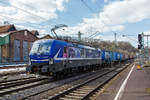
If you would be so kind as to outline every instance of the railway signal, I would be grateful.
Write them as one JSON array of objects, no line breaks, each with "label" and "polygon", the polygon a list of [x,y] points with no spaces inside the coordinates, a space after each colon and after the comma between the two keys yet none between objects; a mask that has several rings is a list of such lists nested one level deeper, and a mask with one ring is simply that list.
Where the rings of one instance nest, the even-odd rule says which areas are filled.
[{"label": "railway signal", "polygon": [[138,34],[138,39],[140,45],[142,42],[142,35],[140,34]]},{"label": "railway signal", "polygon": [[138,49],[140,49],[144,46],[141,44],[140,44],[138,45]]},{"label": "railway signal", "polygon": [[138,40],[139,44],[138,45],[138,49],[144,48],[142,47],[144,46],[143,43],[144,41],[143,40],[144,36],[143,38],[143,34],[138,34]]}]

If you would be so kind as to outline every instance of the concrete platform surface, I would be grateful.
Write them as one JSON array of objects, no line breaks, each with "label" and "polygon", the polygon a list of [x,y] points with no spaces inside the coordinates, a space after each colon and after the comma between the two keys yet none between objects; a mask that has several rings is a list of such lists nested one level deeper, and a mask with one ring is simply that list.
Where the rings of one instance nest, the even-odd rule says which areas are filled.
[{"label": "concrete platform surface", "polygon": [[96,100],[150,100],[150,67],[145,67],[140,70],[137,70],[136,66],[134,65],[131,66],[124,71],[122,72],[117,76],[110,82],[109,82],[107,87],[104,87],[104,92],[100,93],[100,95],[96,97]]}]

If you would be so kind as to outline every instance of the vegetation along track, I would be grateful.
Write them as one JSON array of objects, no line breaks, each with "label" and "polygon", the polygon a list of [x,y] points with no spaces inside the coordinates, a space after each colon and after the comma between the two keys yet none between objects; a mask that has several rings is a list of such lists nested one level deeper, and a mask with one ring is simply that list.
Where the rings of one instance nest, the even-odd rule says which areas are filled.
[{"label": "vegetation along track", "polygon": [[9,94],[13,92],[15,92],[21,90],[22,90],[36,86],[46,83],[50,81],[48,78],[41,78],[29,77],[31,78],[26,78],[17,80],[7,81],[0,82],[0,96],[5,96],[3,95]]},{"label": "vegetation along track", "polygon": [[128,66],[124,67],[118,70],[119,69],[114,69],[110,71],[103,74],[98,75],[88,80],[87,80],[84,82],[77,85],[62,92],[56,95],[49,98],[48,100],[70,100],[68,99],[73,100],[87,100],[96,90],[100,88],[104,85],[115,76],[119,73],[126,68],[128,68],[126,67]]}]

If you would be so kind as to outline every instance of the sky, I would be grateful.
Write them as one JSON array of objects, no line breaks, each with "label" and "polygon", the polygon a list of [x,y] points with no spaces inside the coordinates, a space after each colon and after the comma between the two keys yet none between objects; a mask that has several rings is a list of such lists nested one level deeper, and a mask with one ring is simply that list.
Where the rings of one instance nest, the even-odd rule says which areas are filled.
[{"label": "sky", "polygon": [[14,24],[17,28],[21,29],[38,30],[41,36],[45,35],[46,34],[55,35],[51,33],[51,27],[52,29],[55,25],[64,24],[68,26],[68,27],[61,28],[56,31],[57,35],[60,36],[68,36],[77,37],[77,33],[80,31],[82,34],[81,38],[82,37],[88,37],[96,32],[100,34],[98,34],[91,38],[97,39],[114,41],[114,33],[118,34],[117,35],[117,41],[125,41],[130,42],[133,46],[137,47],[137,35],[140,33],[144,32],[145,34],[149,34],[150,32],[150,0],[0,0],[0,24],[3,24],[7,20],[10,24]]}]

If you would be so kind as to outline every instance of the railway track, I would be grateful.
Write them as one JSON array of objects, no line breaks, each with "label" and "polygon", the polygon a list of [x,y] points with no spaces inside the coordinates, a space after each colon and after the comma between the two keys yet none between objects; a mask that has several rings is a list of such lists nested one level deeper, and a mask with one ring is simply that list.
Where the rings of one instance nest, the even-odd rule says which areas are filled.
[{"label": "railway track", "polygon": [[[31,100],[33,100],[33,97],[39,95],[43,94],[44,93],[45,95],[45,92],[52,91],[56,89],[56,91],[59,87],[59,89],[63,87],[65,83],[68,87],[68,84],[74,81],[80,80],[78,79],[85,80],[82,78],[88,77],[86,76],[90,76],[92,77],[91,75],[95,73],[97,73],[92,71],[90,72],[92,73],[87,73],[79,75],[80,76],[75,76],[68,78],[60,80],[55,80],[45,84],[30,88],[31,89],[22,90],[18,92],[11,93],[10,96],[8,93],[9,97],[5,97],[5,96],[1,98],[5,100],[5,99],[7,100],[9,99],[14,100],[18,99],[19,100],[30,100],[30,98],[32,98]],[[101,72],[105,71],[104,72],[107,70],[101,70]],[[40,98],[36,99],[34,100],[40,100],[38,99]]]},{"label": "railway track", "polygon": [[5,83],[16,82],[20,80],[24,80],[34,78],[36,77],[31,76],[33,77],[29,77],[21,78],[17,79],[5,80],[0,81],[0,85]]},{"label": "railway track", "polygon": [[[10,87],[8,88],[0,89],[0,98],[5,99],[10,98],[12,100],[17,100],[15,99],[24,100],[33,100],[35,95],[35,97],[36,97],[40,96],[41,98],[40,99],[38,98],[34,100],[38,100],[45,99],[44,97],[43,99],[42,95],[48,93],[48,96],[47,95],[46,100],[47,98],[51,99],[50,100],[54,98],[54,100],[56,99],[54,97],[60,94],[60,91],[65,91],[69,89],[70,87],[70,89],[79,85],[79,83],[83,83],[88,80],[89,80],[93,77],[98,75],[96,75],[96,74],[92,76],[93,75],[91,74],[88,75],[92,77],[87,78],[84,78],[88,76],[86,75],[87,76],[83,76],[79,78],[79,77],[75,79],[69,79],[68,83],[66,80],[61,80],[65,82],[63,83],[62,81],[61,83],[59,82],[50,80],[44,79],[40,81],[31,82],[31,81],[29,83],[25,81],[27,81],[31,79],[25,78],[25,80],[21,79],[23,80],[16,80],[12,81],[13,84],[11,85],[9,81],[7,82],[1,82],[0,80],[0,88],[1,88],[1,84],[5,84],[5,85]],[[103,74],[109,73],[111,72],[107,70],[103,71],[101,73],[102,76],[106,76]],[[74,82],[73,84],[73,80],[75,81],[79,80],[78,82]],[[113,70],[111,70],[112,71],[118,72],[119,71],[115,71],[115,69]],[[65,97],[60,97],[57,99],[63,98]],[[21,83],[18,81],[22,81],[22,83]],[[27,84],[22,84],[25,82]],[[72,82],[72,85],[69,84]],[[31,78],[35,79],[34,77]],[[51,91],[51,93],[48,92]],[[9,95],[9,97],[6,96]],[[74,97],[73,95],[72,97]],[[66,97],[65,99],[67,99]]]},{"label": "railway track", "polygon": [[101,72],[101,75],[108,73],[110,70],[103,70],[95,72],[92,74],[86,75],[77,79],[76,80],[69,83],[64,84],[60,83],[55,83],[58,84],[63,84],[60,86],[54,87],[48,88],[50,89],[46,88],[48,89],[37,93],[30,94],[26,96],[23,96],[25,97],[20,99],[23,100],[21,99],[25,100],[27,100],[25,99],[30,100],[34,100],[32,99],[37,100],[43,100],[44,99],[45,100],[50,97],[51,98],[55,95],[57,95],[61,92],[59,91],[63,91],[73,87],[74,86],[76,86],[80,83],[82,83],[94,77],[95,76],[100,74]]},{"label": "railway track", "polygon": [[88,80],[87,80],[84,82],[72,87],[67,89],[63,91],[58,94],[55,94],[55,95],[48,98],[48,100],[85,100],[89,99],[89,95],[90,97],[96,90],[100,88],[104,85],[115,76],[119,73],[127,67],[125,67],[119,70],[117,69],[114,69],[110,71],[96,76]]},{"label": "railway track", "polygon": [[[64,89],[72,87],[72,85],[78,84],[78,83],[86,80],[90,78],[99,73],[105,72],[108,70],[103,70],[95,72],[94,72],[83,74],[85,75],[81,75],[67,79],[58,81],[50,84],[54,85],[52,84],[58,84],[53,87],[50,87],[46,89],[43,91],[42,91],[35,93],[31,94],[33,93],[31,93],[23,98],[19,98],[22,100],[27,100],[25,99],[31,100],[35,99],[36,100],[46,99],[44,97],[45,94],[52,95],[56,94],[54,93],[59,93],[59,91],[64,90]],[[35,95],[36,98],[34,98]]]},{"label": "railway track", "polygon": [[20,80],[6,82],[0,83],[0,90],[8,88],[15,86],[26,84],[33,82],[40,81],[44,79],[42,78],[30,77],[31,78],[18,79]]},{"label": "railway track", "polygon": [[17,80],[5,81],[7,82],[4,81],[0,83],[0,97],[4,96],[4,95],[19,91],[19,90],[23,90],[33,87],[44,84],[50,81],[48,78],[41,78],[29,77],[31,78],[26,78]]}]

